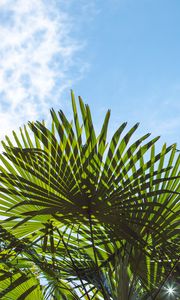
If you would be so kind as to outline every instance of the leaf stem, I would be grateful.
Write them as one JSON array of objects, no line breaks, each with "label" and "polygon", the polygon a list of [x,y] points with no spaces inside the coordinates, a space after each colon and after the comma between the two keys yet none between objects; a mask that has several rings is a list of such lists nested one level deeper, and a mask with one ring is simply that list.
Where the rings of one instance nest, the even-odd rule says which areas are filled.
[{"label": "leaf stem", "polygon": [[90,232],[92,245],[94,257],[96,266],[96,270],[99,278],[99,282],[102,290],[102,294],[103,294],[105,300],[110,300],[110,298],[105,289],[103,285],[101,280],[101,276],[98,264],[97,256],[96,251],[94,240],[93,231],[93,227],[92,220],[91,211],[90,208],[88,211],[88,215],[90,228]]},{"label": "leaf stem", "polygon": [[171,275],[174,270],[179,262],[179,258],[178,258],[175,263],[173,267],[172,267],[170,271],[161,284],[158,289],[153,298],[153,300],[155,300],[160,292],[161,290],[161,289],[165,283]]},{"label": "leaf stem", "polygon": [[88,300],[91,300],[85,286],[81,277],[76,266],[69,250],[63,238],[63,237],[58,228],[56,228],[59,235],[65,248],[68,255],[74,268],[77,275],[80,281],[85,292],[85,295],[87,295]]}]

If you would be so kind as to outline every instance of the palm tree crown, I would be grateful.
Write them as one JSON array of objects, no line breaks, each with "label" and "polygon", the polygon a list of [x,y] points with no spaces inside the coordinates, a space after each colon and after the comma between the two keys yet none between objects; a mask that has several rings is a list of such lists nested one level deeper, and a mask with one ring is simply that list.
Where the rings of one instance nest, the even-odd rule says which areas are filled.
[{"label": "palm tree crown", "polygon": [[173,282],[173,298],[178,298],[179,246],[179,201],[180,197],[179,170],[180,156],[177,155],[176,144],[169,147],[163,145],[162,150],[156,154],[155,144],[159,137],[149,140],[149,133],[134,141],[133,136],[138,124],[127,130],[124,122],[117,130],[108,144],[107,134],[110,111],[106,114],[100,133],[96,135],[89,107],[79,98],[79,111],[73,93],[72,94],[73,122],[68,121],[61,109],[57,114],[52,108],[51,113],[52,121],[51,128],[47,127],[44,122],[31,122],[21,130],[19,135],[13,132],[15,144],[6,136],[6,142],[2,142],[5,151],[1,155],[0,178],[1,229],[0,234],[0,278],[1,282],[0,289],[1,299],[58,299],[106,299],[110,300],[145,299],[166,299],[168,292],[167,286]]}]

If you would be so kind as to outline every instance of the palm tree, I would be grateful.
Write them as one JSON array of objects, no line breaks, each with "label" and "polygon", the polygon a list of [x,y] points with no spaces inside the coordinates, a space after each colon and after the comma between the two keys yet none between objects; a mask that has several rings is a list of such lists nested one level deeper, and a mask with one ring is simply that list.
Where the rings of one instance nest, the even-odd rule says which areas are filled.
[{"label": "palm tree", "polygon": [[73,122],[69,122],[61,110],[57,113],[51,109],[52,123],[49,129],[44,122],[31,122],[21,130],[18,135],[13,131],[14,143],[6,136],[6,142],[2,142],[5,151],[1,154],[0,179],[0,195],[1,213],[0,236],[0,291],[1,299],[34,299],[83,299],[128,300],[139,299],[143,300],[158,299],[178,299],[179,271],[179,201],[180,197],[179,178],[179,166],[180,158],[177,154],[176,145],[169,146],[163,145],[162,150],[156,154],[155,144],[159,137],[149,140],[149,133],[132,142],[134,132],[139,128],[137,124],[125,132],[126,122],[119,127],[108,144],[107,135],[110,111],[106,115],[98,137],[95,132],[89,107],[79,98],[79,111],[73,93],[72,94]]}]

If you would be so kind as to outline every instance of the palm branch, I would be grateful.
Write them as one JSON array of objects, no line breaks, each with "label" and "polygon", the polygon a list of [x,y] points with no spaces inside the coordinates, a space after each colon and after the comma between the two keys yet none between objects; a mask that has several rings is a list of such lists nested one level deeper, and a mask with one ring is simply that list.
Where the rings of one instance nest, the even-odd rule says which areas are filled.
[{"label": "palm branch", "polygon": [[[72,92],[73,121],[69,121],[61,110],[57,113],[51,109],[52,124],[48,127],[44,122],[31,122],[17,133],[13,132],[14,138],[14,143],[7,137],[3,143],[4,151],[1,155],[0,178],[1,183],[0,191],[1,214],[4,219],[1,223],[2,228],[7,234],[6,242],[10,243],[8,247],[16,252],[16,258],[24,259],[32,264],[44,278],[47,287],[42,289],[42,294],[45,299],[80,299],[141,299],[158,299],[165,285],[172,276],[178,278],[179,268],[178,264],[179,256],[179,167],[180,157],[177,153],[176,145],[168,146],[164,145],[158,153],[154,147],[159,137],[151,139],[149,133],[134,141],[133,137],[138,127],[138,123],[127,131],[125,122],[117,129],[108,144],[107,135],[110,111],[106,115],[100,133],[96,135],[89,107],[79,97],[79,111],[76,105],[75,99]],[[19,288],[19,284],[14,277],[14,289]],[[10,242],[13,236],[15,246]],[[5,286],[4,291],[4,298],[7,293]],[[34,286],[33,280],[29,290]]]}]

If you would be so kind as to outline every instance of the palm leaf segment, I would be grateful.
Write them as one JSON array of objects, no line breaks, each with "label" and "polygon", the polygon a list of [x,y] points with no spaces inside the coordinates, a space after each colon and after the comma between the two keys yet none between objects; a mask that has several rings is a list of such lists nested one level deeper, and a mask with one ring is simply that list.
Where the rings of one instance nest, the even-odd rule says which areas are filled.
[{"label": "palm leaf segment", "polygon": [[[26,127],[20,130],[20,138],[13,132],[16,146],[7,138],[3,144],[5,151],[1,157],[2,164],[0,177],[1,213],[6,220],[2,222],[2,229],[10,233],[21,245],[21,251],[14,249],[15,254],[11,254],[10,264],[19,254],[23,259],[32,261],[32,268],[35,267],[44,274],[49,285],[43,294],[54,293],[59,300],[68,293],[67,299],[78,299],[77,294],[72,289],[72,285],[88,300],[95,294],[96,299],[131,299],[136,294],[148,297],[158,294],[168,276],[177,271],[178,253],[177,246],[179,242],[178,238],[179,192],[179,157],[177,157],[175,144],[167,148],[165,144],[159,153],[155,154],[155,143],[159,137],[149,140],[149,134],[143,136],[132,143],[131,139],[139,124],[137,124],[124,134],[126,123],[122,124],[115,133],[108,146],[107,139],[107,134],[110,111],[106,114],[100,134],[96,136],[89,107],[79,97],[79,102],[81,117],[80,121],[73,93],[72,94],[73,122],[69,122],[62,111],[56,112],[51,109],[52,123],[51,129],[45,126],[44,122],[29,123],[30,132]],[[28,247],[33,247],[36,254],[26,252]],[[37,286],[33,283],[30,287],[30,291]],[[6,244],[7,237],[2,240]],[[45,262],[46,270],[42,267]]]}]

